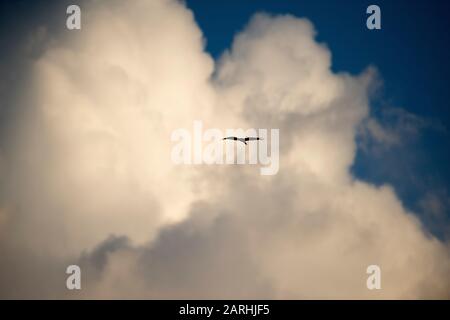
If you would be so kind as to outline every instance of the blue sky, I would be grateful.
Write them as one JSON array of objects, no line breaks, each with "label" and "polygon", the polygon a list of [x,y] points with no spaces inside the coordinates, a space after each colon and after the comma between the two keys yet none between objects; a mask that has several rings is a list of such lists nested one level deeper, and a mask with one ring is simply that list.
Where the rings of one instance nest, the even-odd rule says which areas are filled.
[{"label": "blue sky", "polygon": [[[358,74],[369,66],[376,66],[383,84],[371,101],[372,113],[382,124],[391,125],[391,119],[382,115],[391,108],[401,108],[423,120],[424,125],[418,128],[418,134],[410,136],[406,132],[401,144],[376,153],[359,150],[352,170],[357,177],[379,185],[385,183],[392,184],[405,205],[410,209],[418,212],[429,230],[440,237],[445,237],[445,231],[449,223],[449,191],[450,172],[449,168],[450,156],[448,144],[450,123],[449,99],[450,65],[448,61],[450,22],[446,15],[450,10],[450,2],[446,1],[291,1],[287,0],[275,1],[264,0],[220,1],[186,0],[187,6],[193,10],[196,20],[206,37],[206,49],[217,59],[224,50],[230,47],[234,35],[245,27],[254,12],[265,12],[273,14],[289,14],[310,19],[316,28],[318,40],[327,44],[332,53],[332,69],[337,72],[343,71]],[[434,194],[442,203],[445,217],[438,222],[429,221],[420,204],[426,194]],[[366,28],[366,9],[371,3],[381,7],[382,29],[371,31]]]}]

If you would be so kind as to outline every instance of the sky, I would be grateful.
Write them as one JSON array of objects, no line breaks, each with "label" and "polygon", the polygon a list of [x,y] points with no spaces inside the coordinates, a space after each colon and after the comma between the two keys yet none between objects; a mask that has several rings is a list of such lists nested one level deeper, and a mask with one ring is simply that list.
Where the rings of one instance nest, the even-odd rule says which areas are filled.
[{"label": "sky", "polygon": [[[380,1],[382,30],[366,29],[367,1],[267,1],[229,1],[225,2],[160,0],[112,1],[80,1],[82,30],[66,29],[66,7],[73,2],[37,1],[1,1],[0,7],[0,204],[0,298],[159,298],[378,299],[448,299],[450,290],[450,188],[448,141],[450,118],[447,106],[449,76],[447,3],[443,1]],[[255,165],[181,165],[173,161],[173,132],[192,131],[194,121],[201,121],[205,129],[256,128],[279,129],[279,170],[272,176],[263,176]],[[82,290],[66,290],[66,267],[75,264],[82,268]],[[374,264],[381,267],[382,290],[367,290],[367,267]],[[225,151],[235,147],[233,142],[225,142]],[[270,147],[278,146],[273,139],[266,141]]]}]

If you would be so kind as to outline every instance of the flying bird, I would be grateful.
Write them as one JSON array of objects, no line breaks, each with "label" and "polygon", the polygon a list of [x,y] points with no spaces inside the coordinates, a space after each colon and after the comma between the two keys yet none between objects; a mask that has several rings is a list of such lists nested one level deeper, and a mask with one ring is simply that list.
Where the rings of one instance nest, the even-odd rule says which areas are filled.
[{"label": "flying bird", "polygon": [[263,140],[262,138],[258,137],[250,137],[240,138],[232,136],[233,137],[226,137],[221,140],[231,140],[238,141],[242,142],[247,145],[247,141]]}]

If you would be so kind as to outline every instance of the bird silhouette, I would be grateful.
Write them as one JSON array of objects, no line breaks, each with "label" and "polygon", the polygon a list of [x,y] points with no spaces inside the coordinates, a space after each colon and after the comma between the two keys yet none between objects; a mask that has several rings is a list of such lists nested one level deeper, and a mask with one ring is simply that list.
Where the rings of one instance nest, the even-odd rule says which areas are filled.
[{"label": "bird silhouette", "polygon": [[263,140],[262,138],[258,137],[250,137],[240,138],[233,136],[229,137],[225,137],[221,140],[231,140],[238,141],[242,142],[247,145],[247,141],[250,141]]}]

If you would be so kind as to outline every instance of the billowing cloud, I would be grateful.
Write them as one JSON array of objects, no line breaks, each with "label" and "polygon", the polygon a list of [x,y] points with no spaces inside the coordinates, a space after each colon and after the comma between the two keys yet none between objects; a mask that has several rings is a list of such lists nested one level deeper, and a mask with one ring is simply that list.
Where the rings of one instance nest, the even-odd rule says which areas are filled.
[{"label": "billowing cloud", "polygon": [[[314,26],[307,20],[289,16],[255,15],[245,29],[237,35],[230,50],[216,62],[204,51],[202,35],[191,12],[182,4],[170,0],[140,2],[98,1],[83,5],[83,30],[57,36],[46,43],[45,50],[33,63],[17,104],[23,108],[11,120],[15,125],[2,158],[0,228],[3,254],[1,295],[5,297],[196,298],[448,298],[450,262],[448,245],[427,234],[416,217],[404,208],[390,186],[377,187],[357,180],[348,172],[357,153],[355,139],[359,125],[369,116],[369,94],[374,72],[371,68],[359,76],[331,72],[331,51],[323,44],[316,43]],[[280,170],[276,176],[261,176],[254,166],[182,166],[171,163],[171,131],[180,128],[191,128],[194,120],[202,120],[205,126],[213,128],[280,128]],[[83,270],[82,291],[74,293],[65,289],[65,266],[77,262]],[[366,287],[366,267],[372,264],[380,265],[382,272],[382,290],[369,291]]]},{"label": "billowing cloud", "polygon": [[373,117],[368,118],[361,123],[360,129],[361,147],[364,151],[374,153],[378,155],[390,148],[410,143],[416,140],[426,130],[432,130],[436,132],[446,132],[446,128],[437,120],[418,116],[401,108],[387,107],[383,107],[379,112],[378,120]]}]

